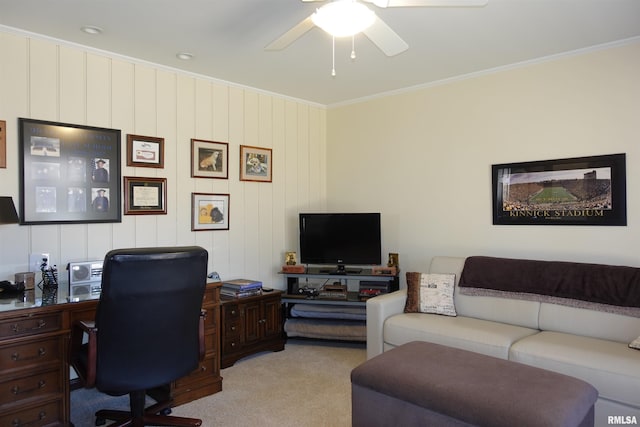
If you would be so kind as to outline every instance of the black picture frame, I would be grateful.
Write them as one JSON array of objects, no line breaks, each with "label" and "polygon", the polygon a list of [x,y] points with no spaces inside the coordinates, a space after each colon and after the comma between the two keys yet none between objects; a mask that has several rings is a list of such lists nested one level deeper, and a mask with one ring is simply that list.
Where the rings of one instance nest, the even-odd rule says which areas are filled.
[{"label": "black picture frame", "polygon": [[492,165],[493,225],[572,225],[627,226],[626,185],[626,154],[613,154],[607,155]]},{"label": "black picture frame", "polygon": [[19,118],[20,194],[20,223],[24,225],[121,222],[121,130],[22,118]]}]

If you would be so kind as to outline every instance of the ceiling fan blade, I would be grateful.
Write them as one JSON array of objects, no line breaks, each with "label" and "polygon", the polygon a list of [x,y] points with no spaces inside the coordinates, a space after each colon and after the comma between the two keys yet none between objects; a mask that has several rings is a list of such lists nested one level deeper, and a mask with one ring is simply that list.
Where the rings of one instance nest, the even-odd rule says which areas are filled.
[{"label": "ceiling fan blade", "polygon": [[479,7],[486,6],[489,0],[364,0],[381,8],[390,7]]},{"label": "ceiling fan blade", "polygon": [[286,32],[281,36],[275,40],[265,47],[265,50],[271,51],[274,50],[282,50],[288,46],[315,26],[310,16],[305,19]]},{"label": "ceiling fan blade", "polygon": [[408,44],[383,21],[382,21],[377,15],[373,25],[362,32],[388,56],[394,56],[408,49]]}]

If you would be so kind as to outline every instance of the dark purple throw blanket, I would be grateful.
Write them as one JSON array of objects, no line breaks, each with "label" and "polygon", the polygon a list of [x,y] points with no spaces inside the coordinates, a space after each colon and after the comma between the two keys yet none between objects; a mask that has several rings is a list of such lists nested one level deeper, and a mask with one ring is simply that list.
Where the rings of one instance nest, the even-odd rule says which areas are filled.
[{"label": "dark purple throw blanket", "polygon": [[461,276],[459,286],[463,287],[487,289],[509,292],[527,293],[579,300],[623,307],[640,307],[640,268],[596,264],[499,258],[479,256],[467,257]]}]

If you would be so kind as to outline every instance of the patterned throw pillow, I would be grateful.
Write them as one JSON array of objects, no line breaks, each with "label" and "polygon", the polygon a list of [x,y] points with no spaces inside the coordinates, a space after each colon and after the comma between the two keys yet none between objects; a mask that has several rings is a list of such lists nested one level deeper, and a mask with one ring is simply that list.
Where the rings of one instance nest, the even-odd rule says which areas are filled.
[{"label": "patterned throw pillow", "polygon": [[412,272],[406,273],[407,283],[407,297],[404,312],[407,313],[417,313],[415,312],[438,314],[450,316],[457,316],[453,298],[455,283],[455,274],[431,274]]}]

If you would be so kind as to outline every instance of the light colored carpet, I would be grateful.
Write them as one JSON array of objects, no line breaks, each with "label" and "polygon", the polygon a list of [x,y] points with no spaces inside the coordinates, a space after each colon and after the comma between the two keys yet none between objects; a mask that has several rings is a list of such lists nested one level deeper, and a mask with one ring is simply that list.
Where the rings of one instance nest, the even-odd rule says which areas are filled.
[{"label": "light colored carpet", "polygon": [[[204,426],[243,427],[255,426],[292,427],[346,427],[351,425],[351,394],[350,371],[367,359],[365,345],[361,343],[344,343],[296,340],[290,339],[282,352],[265,352],[242,359],[233,366],[222,370],[223,382],[223,391],[173,409],[173,415],[201,418]],[[127,407],[128,401],[127,397],[116,398],[105,396],[93,390],[82,390],[72,392],[71,417],[75,427],[92,427],[95,420],[93,413],[97,409]]]}]

